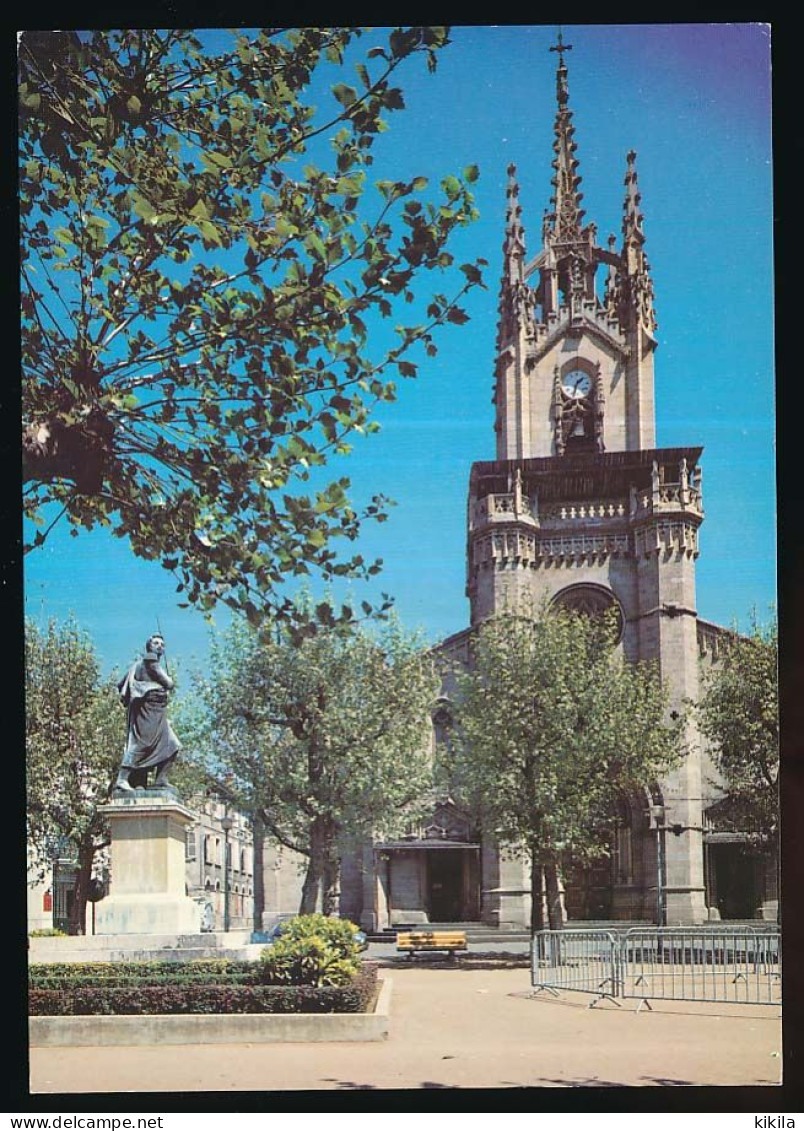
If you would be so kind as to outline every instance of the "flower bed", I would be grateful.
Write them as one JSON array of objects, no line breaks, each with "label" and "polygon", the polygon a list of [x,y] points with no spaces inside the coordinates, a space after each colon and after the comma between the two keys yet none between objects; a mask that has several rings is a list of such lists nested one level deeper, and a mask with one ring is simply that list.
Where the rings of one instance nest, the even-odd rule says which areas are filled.
[{"label": "flower bed", "polygon": [[209,1014],[318,1014],[370,1012],[377,990],[377,964],[360,962],[356,926],[346,920],[333,920],[318,914],[298,917],[283,924],[283,936],[254,962],[214,959],[189,961],[145,961],[36,964],[29,969],[29,1013],[37,1017]]}]

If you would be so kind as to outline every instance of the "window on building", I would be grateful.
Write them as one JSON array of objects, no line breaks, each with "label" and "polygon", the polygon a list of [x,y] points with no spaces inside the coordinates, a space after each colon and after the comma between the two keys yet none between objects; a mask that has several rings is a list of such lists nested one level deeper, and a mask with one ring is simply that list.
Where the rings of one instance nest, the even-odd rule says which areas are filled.
[{"label": "window on building", "polygon": [[186,861],[195,861],[197,857],[197,835],[195,829],[188,829],[186,833]]},{"label": "window on building", "polygon": [[207,835],[204,838],[204,864],[211,864],[214,862],[212,852],[212,840],[211,836]]},{"label": "window on building", "polygon": [[221,865],[222,861],[221,846],[221,842],[220,838],[215,838],[215,865]]}]

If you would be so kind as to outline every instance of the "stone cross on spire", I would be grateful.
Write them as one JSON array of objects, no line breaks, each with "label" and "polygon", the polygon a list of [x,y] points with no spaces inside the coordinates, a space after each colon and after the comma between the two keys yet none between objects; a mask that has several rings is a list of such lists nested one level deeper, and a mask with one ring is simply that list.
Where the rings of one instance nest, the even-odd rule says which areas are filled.
[{"label": "stone cross on spire", "polygon": [[558,36],[558,43],[549,47],[550,52],[559,52],[559,66],[563,68],[565,66],[563,57],[563,53],[573,49],[571,44],[564,44],[563,41],[561,28],[559,25]]}]

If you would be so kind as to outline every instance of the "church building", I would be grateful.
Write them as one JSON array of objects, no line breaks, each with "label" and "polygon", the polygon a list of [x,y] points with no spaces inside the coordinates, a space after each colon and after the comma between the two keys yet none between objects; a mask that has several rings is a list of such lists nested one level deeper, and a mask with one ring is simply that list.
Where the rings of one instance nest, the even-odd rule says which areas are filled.
[{"label": "church building", "polygon": [[[551,207],[543,215],[540,248],[528,252],[515,166],[509,166],[494,382],[496,458],[472,464],[467,511],[467,593],[470,603],[470,628],[444,641],[437,650],[455,665],[468,663],[468,643],[474,627],[504,608],[534,608],[544,600],[588,612],[617,609],[625,658],[658,662],[673,712],[698,697],[701,666],[712,662],[727,633],[698,617],[695,584],[699,529],[704,518],[700,445],[657,448],[654,385],[657,321],[634,151],[624,158],[624,194],[621,234],[600,244],[596,224],[585,221],[565,55],[570,49],[559,36]],[[740,835],[718,829],[714,771],[691,724],[684,764],[647,792],[622,799],[611,855],[581,876],[567,878],[566,903],[570,919],[663,921],[669,924],[699,924],[714,917],[748,918],[776,912],[764,865],[746,855]],[[430,821],[401,840],[369,844],[342,863],[341,912],[370,930],[410,923],[479,921],[490,926],[526,928],[530,921],[530,867],[523,857],[511,857],[460,808],[459,799],[441,798]],[[448,689],[434,720],[436,741],[449,709]]]}]

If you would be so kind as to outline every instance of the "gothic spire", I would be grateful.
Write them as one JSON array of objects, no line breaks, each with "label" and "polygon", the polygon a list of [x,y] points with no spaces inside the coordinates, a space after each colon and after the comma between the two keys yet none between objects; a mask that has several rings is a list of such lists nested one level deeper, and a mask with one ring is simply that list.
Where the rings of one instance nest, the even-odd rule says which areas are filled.
[{"label": "gothic spire", "polygon": [[643,216],[639,210],[641,195],[638,189],[636,166],[636,152],[632,149],[627,155],[627,170],[624,182],[626,187],[626,194],[624,202],[623,235],[626,243],[632,238],[637,237],[639,242],[644,242],[644,233],[642,227]]},{"label": "gothic spire", "polygon": [[532,319],[533,296],[525,280],[525,263],[526,253],[524,228],[521,221],[521,207],[519,201],[519,190],[515,165],[511,164],[508,168],[505,238],[503,244],[503,267],[500,292],[498,333],[498,351],[502,350],[524,332]]},{"label": "gothic spire", "polygon": [[575,130],[572,124],[572,112],[569,108],[568,73],[563,53],[572,49],[572,44],[564,44],[560,30],[557,43],[549,49],[558,52],[559,59],[556,84],[558,110],[555,121],[554,158],[552,164],[555,174],[551,181],[555,194],[550,198],[555,210],[549,215],[552,231],[561,241],[581,239],[581,223],[585,212],[580,206],[583,194],[577,191],[582,179],[577,173],[578,162],[574,156],[577,146],[573,139]]},{"label": "gothic spire", "polygon": [[506,192],[507,199],[505,229],[505,238],[503,247],[504,257],[504,276],[510,285],[518,280],[524,281],[524,263],[525,251],[524,228],[521,222],[521,207],[519,203],[519,186],[516,177],[516,167],[513,163],[508,166],[508,182]]},{"label": "gothic spire", "polygon": [[631,301],[630,305],[639,323],[652,335],[657,326],[653,304],[654,295],[649,263],[644,251],[645,237],[642,225],[643,216],[639,209],[641,198],[638,186],[635,151],[631,150],[627,155],[627,169],[624,181],[626,192],[623,208],[623,247],[622,256],[627,274]]}]

